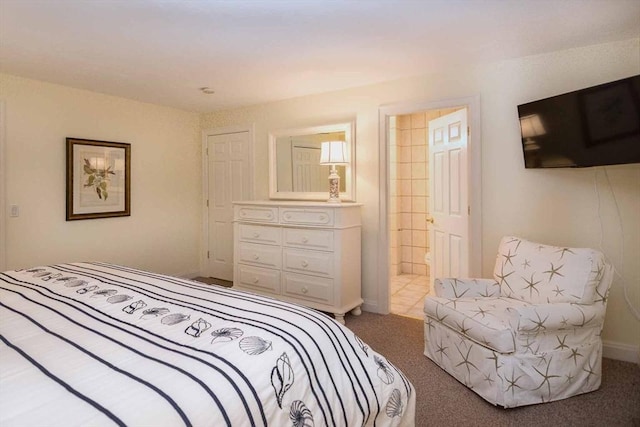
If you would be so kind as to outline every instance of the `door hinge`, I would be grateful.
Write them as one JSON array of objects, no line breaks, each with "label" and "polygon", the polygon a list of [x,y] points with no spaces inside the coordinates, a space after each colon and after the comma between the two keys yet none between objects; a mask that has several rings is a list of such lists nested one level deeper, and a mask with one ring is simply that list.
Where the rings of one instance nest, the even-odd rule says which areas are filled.
[{"label": "door hinge", "polygon": [[209,200],[206,201],[206,206],[209,207]]},{"label": "door hinge", "polygon": [[207,251],[207,256],[208,260],[210,257],[210,253],[211,252]]},{"label": "door hinge", "polygon": [[470,206],[468,206],[468,215],[470,215]]},{"label": "door hinge", "polygon": [[471,135],[470,134],[470,127],[467,127],[467,136]]}]

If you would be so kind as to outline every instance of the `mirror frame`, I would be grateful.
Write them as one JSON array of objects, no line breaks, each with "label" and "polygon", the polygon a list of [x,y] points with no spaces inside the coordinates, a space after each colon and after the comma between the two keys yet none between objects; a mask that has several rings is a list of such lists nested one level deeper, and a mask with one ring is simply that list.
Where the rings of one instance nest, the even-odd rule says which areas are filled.
[{"label": "mirror frame", "polygon": [[349,162],[345,168],[345,191],[340,193],[340,197],[341,201],[356,201],[355,174],[355,121],[324,125],[290,129],[285,129],[269,132],[269,198],[280,200],[306,200],[325,201],[329,199],[328,180],[327,176],[327,192],[304,192],[282,191],[277,191],[277,173],[276,144],[277,138],[321,133],[338,132],[344,131],[348,150]]}]

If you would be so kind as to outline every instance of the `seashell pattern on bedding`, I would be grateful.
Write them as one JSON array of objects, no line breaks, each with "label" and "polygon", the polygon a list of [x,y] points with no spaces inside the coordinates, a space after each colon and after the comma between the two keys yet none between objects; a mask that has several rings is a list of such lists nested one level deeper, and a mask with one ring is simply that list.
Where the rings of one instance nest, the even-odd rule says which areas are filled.
[{"label": "seashell pattern on bedding", "polygon": [[240,341],[239,346],[246,354],[253,355],[259,355],[272,348],[271,342],[267,340],[257,337],[253,336],[244,338]]},{"label": "seashell pattern on bedding", "polygon": [[400,370],[347,329],[326,315],[307,308],[240,291],[109,264],[95,262],[52,265],[0,273],[0,387],[7,398],[0,402],[0,424],[71,426],[79,425],[230,426],[399,426],[414,426],[415,390]]}]

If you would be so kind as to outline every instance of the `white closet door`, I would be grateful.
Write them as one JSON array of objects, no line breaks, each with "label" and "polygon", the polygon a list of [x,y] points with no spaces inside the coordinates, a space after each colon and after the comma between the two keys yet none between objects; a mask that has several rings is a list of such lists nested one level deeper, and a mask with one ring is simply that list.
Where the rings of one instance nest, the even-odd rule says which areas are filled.
[{"label": "white closet door", "polygon": [[218,135],[211,135],[207,136],[208,174],[208,222],[209,226],[208,235],[208,253],[207,272],[208,276],[231,281],[233,277],[233,212],[232,201],[248,200],[250,196],[249,132],[240,132]]}]

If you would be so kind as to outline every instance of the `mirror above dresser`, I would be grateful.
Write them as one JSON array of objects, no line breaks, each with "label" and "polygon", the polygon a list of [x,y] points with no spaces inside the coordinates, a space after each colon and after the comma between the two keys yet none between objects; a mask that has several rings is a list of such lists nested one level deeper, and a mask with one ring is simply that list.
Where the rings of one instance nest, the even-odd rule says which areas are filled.
[{"label": "mirror above dresser", "polygon": [[346,141],[349,164],[336,166],[340,181],[340,199],[344,201],[355,201],[355,136],[353,122],[347,122],[318,126],[272,131],[269,135],[269,199],[288,200],[327,200],[329,196],[329,165],[320,165],[320,149],[322,142],[333,141]]}]

